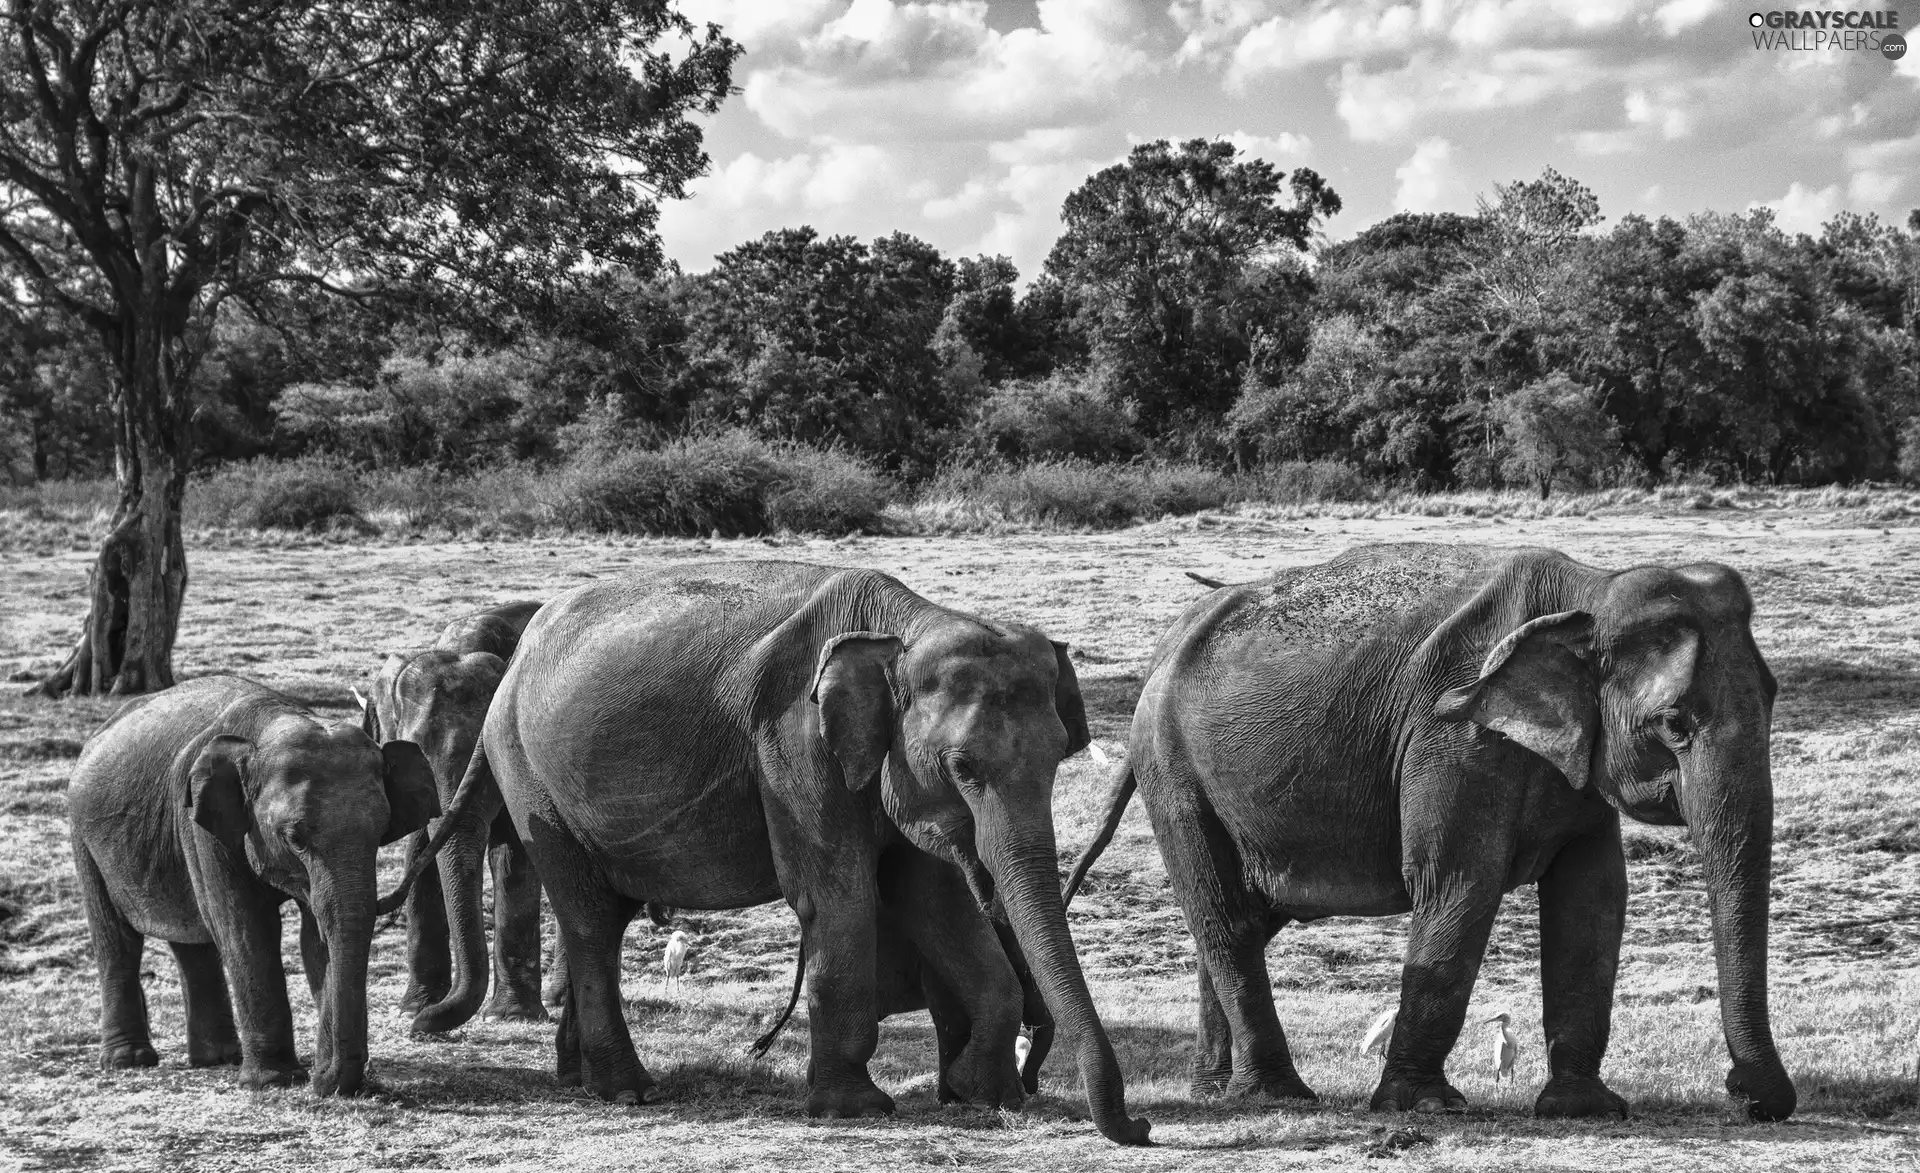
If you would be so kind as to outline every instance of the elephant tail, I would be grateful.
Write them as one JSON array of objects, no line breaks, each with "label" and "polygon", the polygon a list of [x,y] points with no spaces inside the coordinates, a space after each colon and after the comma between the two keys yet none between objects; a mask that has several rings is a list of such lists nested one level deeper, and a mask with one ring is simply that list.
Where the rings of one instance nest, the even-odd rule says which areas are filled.
[{"label": "elephant tail", "polygon": [[784,1011],[767,1032],[757,1039],[750,1049],[754,1057],[765,1057],[794,1010],[803,987],[806,958],[804,937],[798,949],[795,977],[789,1001]]},{"label": "elephant tail", "polygon": [[1130,760],[1124,766],[1108,801],[1107,813],[1100,828],[1077,862],[1073,871],[1062,890],[1062,904],[1068,905],[1081,886],[1087,873],[1109,844],[1129,802],[1137,787],[1136,778]]},{"label": "elephant tail", "polygon": [[1185,571],[1186,576],[1197,583],[1212,589],[1219,589],[1228,585],[1224,581],[1200,575],[1190,571]]},{"label": "elephant tail", "polygon": [[491,773],[486,763],[483,739],[476,744],[465,774],[451,802],[424,845],[412,848],[406,872],[397,888],[376,902],[376,915],[387,915],[402,906],[412,885],[437,855],[444,842],[466,818],[477,797],[491,781]]}]

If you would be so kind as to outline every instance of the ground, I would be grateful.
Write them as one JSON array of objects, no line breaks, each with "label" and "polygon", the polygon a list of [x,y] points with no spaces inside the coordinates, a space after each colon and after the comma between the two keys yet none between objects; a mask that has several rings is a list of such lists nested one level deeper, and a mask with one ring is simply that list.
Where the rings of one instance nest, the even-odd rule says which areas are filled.
[{"label": "ground", "polygon": [[[1510,1009],[1520,1042],[1517,1083],[1491,1082],[1488,1027],[1470,1025],[1450,1069],[1475,1108],[1459,1117],[1388,1117],[1364,1111],[1378,1067],[1353,1051],[1369,1020],[1395,999],[1405,919],[1335,920],[1285,930],[1270,950],[1276,997],[1302,1073],[1322,1096],[1315,1108],[1193,1101],[1185,1091],[1193,1012],[1192,949],[1137,804],[1072,912],[1073,929],[1128,1082],[1129,1108],[1154,1120],[1155,1149],[1120,1150],[1092,1131],[1069,1058],[1056,1051],[1037,1101],[1017,1115],[938,1106],[932,1087],[933,1044],[924,1013],[886,1021],[873,1072],[900,1104],[888,1122],[813,1122],[802,1115],[806,1031],[790,1027],[767,1061],[749,1062],[744,1048],[785,1001],[797,929],[785,906],[681,916],[696,945],[685,993],[669,1000],[659,985],[664,932],[640,921],[629,935],[625,991],[640,1052],[668,1094],[659,1107],[611,1108],[552,1080],[550,1027],[476,1022],[445,1037],[411,1038],[391,1009],[402,992],[403,925],[387,917],[374,944],[372,1054],[379,1093],[354,1101],[315,1101],[303,1090],[245,1093],[230,1072],[186,1069],[177,975],[163,946],[149,946],[149,997],[162,1066],[128,1074],[97,1070],[97,993],[65,837],[64,786],[75,753],[112,701],[48,702],[0,692],[0,1168],[447,1168],[895,1168],[914,1165],[1143,1170],[1351,1164],[1377,1156],[1424,1168],[1739,1169],[1912,1168],[1920,1159],[1914,1079],[1920,862],[1920,538],[1909,509],[1695,508],[1676,501],[1557,517],[1200,515],[1108,534],[1024,534],[768,542],[520,540],[494,543],[204,534],[191,541],[192,579],[176,660],[183,675],[238,671],[342,716],[385,650],[427,642],[450,615],[501,600],[549,595],[585,579],[666,561],[779,557],[882,569],[938,602],[1033,624],[1073,645],[1098,744],[1119,753],[1151,642],[1198,590],[1183,570],[1239,580],[1381,539],[1551,545],[1601,567],[1716,559],[1744,572],[1757,599],[1756,638],[1782,683],[1772,744],[1777,806],[1772,998],[1775,1036],[1800,1092],[1800,1112],[1784,1125],[1752,1126],[1730,1111],[1703,884],[1683,831],[1628,828],[1632,897],[1607,1076],[1636,1111],[1630,1123],[1535,1122],[1528,1112],[1544,1076],[1532,890],[1509,896],[1474,997],[1475,1020]],[[0,528],[0,673],[50,668],[73,638],[95,536],[85,528],[38,522]],[[1084,754],[1061,767],[1056,806],[1063,856],[1075,855],[1098,820],[1107,774]],[[304,1047],[311,1043],[312,1008],[294,979]],[[300,966],[289,927],[287,968]]]}]

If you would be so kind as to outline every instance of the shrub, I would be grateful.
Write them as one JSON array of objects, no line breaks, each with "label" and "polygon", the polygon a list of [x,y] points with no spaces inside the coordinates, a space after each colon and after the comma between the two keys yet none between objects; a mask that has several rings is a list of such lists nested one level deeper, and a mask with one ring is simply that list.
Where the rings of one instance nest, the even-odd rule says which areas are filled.
[{"label": "shrub", "polygon": [[1081,374],[1059,373],[1039,381],[1006,383],[994,389],[978,409],[975,436],[977,455],[1012,461],[1073,459],[1098,462],[1132,459],[1143,451],[1144,443],[1127,414],[1096,391]]},{"label": "shrub", "polygon": [[1077,460],[1050,460],[1009,467],[976,466],[948,468],[927,488],[924,499],[974,502],[1007,521],[1074,528],[1118,528],[1142,519],[1217,507],[1229,503],[1236,494],[1230,477],[1202,466],[1143,464],[1116,465]]},{"label": "shrub", "polygon": [[1901,479],[1909,484],[1920,485],[1920,415],[1908,421],[1899,436],[1898,471]]},{"label": "shrub", "polygon": [[852,532],[874,532],[879,529],[881,514],[893,496],[888,479],[859,458],[841,450],[823,450],[794,445],[774,449],[782,481],[766,500],[767,518],[774,529],[840,535]]},{"label": "shrub", "polygon": [[592,450],[579,454],[558,479],[551,508],[556,521],[573,529],[672,535],[758,535],[780,528],[838,534],[875,528],[889,495],[884,479],[858,459],[842,452],[768,443],[740,430],[686,437],[656,449]]},{"label": "shrub", "polygon": [[1375,495],[1375,488],[1358,468],[1343,461],[1331,460],[1289,461],[1262,467],[1250,475],[1249,496],[1270,503],[1281,504],[1341,503],[1367,501]]},{"label": "shrub", "polygon": [[209,476],[190,482],[184,509],[188,524],[319,531],[337,523],[364,524],[359,509],[360,485],[352,470],[337,462],[313,459],[276,463],[264,459],[224,466]]}]

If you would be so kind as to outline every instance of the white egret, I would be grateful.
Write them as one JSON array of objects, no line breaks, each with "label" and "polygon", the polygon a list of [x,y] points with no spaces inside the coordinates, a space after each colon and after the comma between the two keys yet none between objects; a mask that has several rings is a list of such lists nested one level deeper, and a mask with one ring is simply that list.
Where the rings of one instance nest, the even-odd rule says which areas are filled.
[{"label": "white egret", "polygon": [[690,943],[684,931],[676,930],[671,936],[666,946],[663,961],[666,977],[666,986],[670,990],[679,983],[686,969],[686,964],[690,947]]},{"label": "white egret", "polygon": [[1391,1042],[1397,1017],[1397,1006],[1388,1009],[1380,1014],[1372,1023],[1360,1044],[1358,1052],[1361,1056],[1376,1055],[1384,1065]]},{"label": "white egret", "polygon": [[1514,1078],[1513,1072],[1518,1050],[1518,1042],[1510,1027],[1510,1014],[1502,1012],[1486,1020],[1486,1024],[1498,1024],[1499,1028],[1492,1041],[1492,1057],[1494,1068],[1494,1077],[1496,1084],[1504,1074],[1510,1081]]},{"label": "white egret", "polygon": [[1015,1073],[1023,1073],[1026,1060],[1031,1049],[1031,1036],[1024,1027],[1017,1036],[1014,1049],[1015,1053]]}]

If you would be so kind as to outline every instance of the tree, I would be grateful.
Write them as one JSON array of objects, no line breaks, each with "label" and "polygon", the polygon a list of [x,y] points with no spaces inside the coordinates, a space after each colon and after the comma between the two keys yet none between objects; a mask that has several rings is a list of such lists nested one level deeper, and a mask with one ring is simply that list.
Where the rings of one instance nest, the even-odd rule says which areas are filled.
[{"label": "tree", "polygon": [[1497,400],[1492,411],[1506,445],[1501,467],[1508,477],[1534,484],[1545,501],[1557,479],[1583,486],[1618,453],[1614,426],[1602,411],[1589,390],[1562,372],[1527,385]]},{"label": "tree", "polygon": [[717,110],[739,49],[712,24],[698,30],[664,0],[507,0],[483,6],[390,0],[264,5],[245,0],[0,0],[0,276],[80,321],[100,340],[111,372],[119,501],[92,575],[90,614],[72,657],[39,687],[45,693],[135,693],[172,683],[171,652],[188,575],[179,512],[191,458],[191,380],[226,301],[264,314],[291,289],[358,297],[405,296],[450,315],[483,322],[510,306],[535,317],[556,308],[592,267],[615,263],[649,273],[658,263],[657,200],[678,197],[707,162],[689,112]]},{"label": "tree", "polygon": [[958,420],[962,405],[946,401],[947,378],[933,344],[954,289],[954,266],[927,243],[897,232],[868,246],[849,236],[820,237],[811,227],[776,230],[722,254],[713,270],[697,279],[689,323],[694,361],[717,361],[722,374],[696,415],[749,426],[770,437],[816,443],[844,442],[896,468],[916,455],[928,435]]},{"label": "tree", "polygon": [[[1231,403],[1256,342],[1242,302],[1251,289],[1264,296],[1282,287],[1248,275],[1288,254],[1306,251],[1321,221],[1341,210],[1341,200],[1316,173],[1303,167],[1287,178],[1262,159],[1240,159],[1232,143],[1196,139],[1175,146],[1164,140],[1136,146],[1126,161],[1097,173],[1067,197],[1062,210],[1063,230],[1045,262],[1045,273],[1073,290],[1081,310],[1082,327],[1116,398],[1133,406],[1146,427],[1162,429],[1176,420],[1217,418]],[[1267,298],[1258,317],[1265,319],[1277,309]],[[1301,286],[1288,286],[1304,305]]]}]

